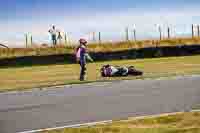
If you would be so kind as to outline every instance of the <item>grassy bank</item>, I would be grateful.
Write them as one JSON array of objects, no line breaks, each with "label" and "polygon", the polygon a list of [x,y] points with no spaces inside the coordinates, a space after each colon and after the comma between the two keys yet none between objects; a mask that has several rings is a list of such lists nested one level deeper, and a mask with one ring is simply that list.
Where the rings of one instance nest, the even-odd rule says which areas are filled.
[{"label": "grassy bank", "polygon": [[73,53],[74,49],[74,47],[64,46],[58,46],[56,47],[49,47],[43,48],[45,47],[37,48],[10,48],[8,49],[4,48],[0,48],[0,59],[9,58],[21,57],[28,56],[34,56],[51,55],[56,55],[60,54]]},{"label": "grassy bank", "polygon": [[127,120],[120,121],[116,121],[111,124],[99,125],[93,127],[89,127],[75,128],[74,129],[70,128],[61,130],[47,131],[41,133],[199,133],[200,131],[200,112],[190,112],[188,113],[181,113],[173,115],[162,116],[153,118],[135,119],[134,118]]},{"label": "grassy bank", "polygon": [[[79,73],[80,69],[78,64],[67,64],[65,65],[59,65],[37,66],[30,67],[14,68],[6,68],[0,69],[0,91],[17,90],[22,90],[37,87],[44,87],[48,86],[61,85],[73,83],[82,83],[77,80],[79,77]],[[105,62],[91,63],[87,65],[88,72],[87,73],[87,82],[100,81],[118,80],[125,79],[135,79],[135,77],[109,78],[102,78],[100,75],[100,68],[103,64],[122,65],[134,65],[138,69],[144,71],[144,76],[136,78],[155,78],[160,77],[180,75],[189,74],[200,74],[200,56],[188,56],[186,57],[182,57],[160,58],[151,59],[133,60],[129,60],[111,61]]]},{"label": "grassy bank", "polygon": [[[170,46],[183,45],[200,44],[200,38],[196,38],[198,37],[194,38],[179,38],[165,39],[160,41],[158,40],[144,40],[133,42],[134,41],[125,42],[111,43],[107,43],[97,44],[99,43],[93,44],[89,44],[89,51],[92,52],[109,52],[125,50],[135,48],[135,49],[140,48],[150,47],[161,46]],[[10,58],[26,56],[31,56],[50,55],[60,54],[73,53],[74,51],[75,46],[58,46],[56,47],[46,47],[24,48],[9,48],[11,49],[0,48],[0,58]]]}]

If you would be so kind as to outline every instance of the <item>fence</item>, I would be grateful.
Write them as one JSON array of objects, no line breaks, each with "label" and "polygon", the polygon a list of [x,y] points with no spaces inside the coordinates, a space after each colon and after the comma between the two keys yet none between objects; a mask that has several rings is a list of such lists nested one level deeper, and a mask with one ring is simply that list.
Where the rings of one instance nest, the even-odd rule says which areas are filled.
[{"label": "fence", "polygon": [[[92,43],[98,43],[100,44],[104,42],[109,42],[128,41],[135,41],[140,40],[142,39],[138,36],[141,36],[140,31],[138,28],[137,30],[134,24],[133,28],[127,27],[126,27],[124,31],[123,31],[119,33],[117,31],[112,33],[99,31],[97,32],[91,32],[86,35],[89,42]],[[25,44],[21,47],[26,47],[26,48],[30,47],[34,47],[39,46],[37,47],[44,46],[51,46],[51,43],[49,38],[48,40],[46,36],[45,40],[44,38],[39,39],[42,41],[35,41],[37,40],[35,36],[29,33],[25,33],[24,39],[25,40],[20,43]],[[159,40],[168,39],[173,38],[171,37],[176,37],[176,33],[175,32],[173,36],[172,33],[172,32],[174,29],[170,27],[167,27],[167,29],[164,29],[159,25],[157,25],[156,30],[158,35],[159,33]],[[67,46],[68,45],[72,45],[76,42],[73,36],[72,32],[62,32],[62,37],[58,38],[58,45],[63,45]],[[191,27],[191,33],[185,35],[190,36],[193,38],[196,36],[200,37],[200,26],[192,24]],[[158,37],[154,36],[155,37],[150,37],[153,39],[157,39]],[[113,38],[109,36],[114,36]]]}]

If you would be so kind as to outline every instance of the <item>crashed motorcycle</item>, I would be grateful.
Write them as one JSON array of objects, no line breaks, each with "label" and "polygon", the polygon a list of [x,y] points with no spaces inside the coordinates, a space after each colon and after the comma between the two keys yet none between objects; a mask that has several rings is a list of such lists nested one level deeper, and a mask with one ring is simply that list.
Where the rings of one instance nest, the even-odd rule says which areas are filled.
[{"label": "crashed motorcycle", "polygon": [[119,66],[105,65],[103,66],[102,66],[100,70],[102,78],[103,77],[113,77],[128,76],[139,76],[143,75],[143,72],[136,69],[135,68],[134,66],[123,67]]}]

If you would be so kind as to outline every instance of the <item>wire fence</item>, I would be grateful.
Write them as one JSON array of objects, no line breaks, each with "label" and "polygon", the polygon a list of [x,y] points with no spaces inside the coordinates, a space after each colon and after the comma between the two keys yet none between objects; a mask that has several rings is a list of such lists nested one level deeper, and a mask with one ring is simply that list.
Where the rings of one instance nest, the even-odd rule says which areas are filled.
[{"label": "wire fence", "polygon": [[[67,46],[74,45],[78,43],[77,41],[79,37],[82,37],[87,39],[89,43],[100,43],[111,42],[111,43],[127,41],[148,40],[158,40],[183,37],[191,37],[200,36],[200,26],[198,25],[193,24],[182,30],[177,30],[177,27],[173,27],[169,26],[164,28],[162,26],[158,25],[150,30],[146,31],[142,31],[134,26],[134,24],[132,28],[128,27],[124,28],[124,30],[118,31],[111,31],[113,32],[105,31],[92,31],[90,32],[77,35],[77,33],[73,32],[60,32],[60,33],[59,37],[57,34],[57,45],[63,45]],[[47,33],[40,36],[32,34],[33,33],[25,33],[17,36],[13,38],[8,38],[0,41],[1,46],[16,47],[21,47],[26,48],[30,47],[51,46],[52,46],[52,40],[51,35]]]}]

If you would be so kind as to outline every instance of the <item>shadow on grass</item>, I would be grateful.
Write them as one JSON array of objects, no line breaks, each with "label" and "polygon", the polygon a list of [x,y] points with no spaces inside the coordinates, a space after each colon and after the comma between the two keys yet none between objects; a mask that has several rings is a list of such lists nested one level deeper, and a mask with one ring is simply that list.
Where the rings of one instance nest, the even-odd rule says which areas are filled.
[{"label": "shadow on grass", "polygon": [[74,59],[73,55],[67,54],[63,54],[61,55],[55,55],[39,56],[30,56],[20,57],[10,58],[0,59],[0,68],[17,67],[28,67],[35,66],[52,65],[59,65],[66,64],[70,64],[74,63],[72,62],[75,58]]},{"label": "shadow on grass", "polygon": [[[114,52],[106,52],[90,53],[93,58],[95,62],[104,61],[116,60],[129,59],[135,59],[154,58],[164,57],[183,56],[200,55],[200,45],[191,45],[187,46],[183,45],[178,45],[180,46],[173,46],[157,47],[153,47],[137,49],[133,49],[120,51]],[[17,67],[36,66],[46,65],[63,64],[71,64],[76,63],[75,60],[75,55],[71,54],[63,54],[59,55],[55,55],[37,56],[33,56],[17,57],[0,59],[0,68]]]}]

